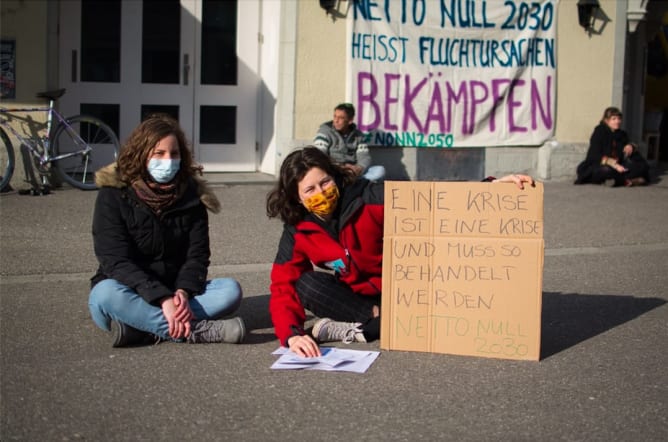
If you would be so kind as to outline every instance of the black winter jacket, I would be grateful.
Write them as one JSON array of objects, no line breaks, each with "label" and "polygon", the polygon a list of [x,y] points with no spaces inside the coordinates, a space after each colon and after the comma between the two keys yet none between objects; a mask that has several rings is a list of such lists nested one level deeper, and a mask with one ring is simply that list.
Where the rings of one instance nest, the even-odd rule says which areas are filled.
[{"label": "black winter jacket", "polygon": [[587,155],[586,160],[595,165],[599,165],[604,156],[610,157],[613,156],[621,160],[623,157],[623,148],[629,143],[629,139],[625,131],[621,130],[613,131],[604,123],[600,123],[594,130],[591,136],[589,149]]},{"label": "black winter jacket", "polygon": [[621,129],[613,132],[603,121],[594,130],[590,138],[590,145],[585,160],[580,163],[576,169],[577,177],[576,184],[580,184],[590,182],[595,169],[601,167],[602,157],[615,157],[621,161],[623,158],[623,149],[629,142],[626,132]]},{"label": "black winter jacket", "polygon": [[95,253],[100,265],[96,274],[91,280],[93,286],[102,280],[112,278],[133,289],[146,301],[154,304],[163,297],[173,295],[176,289],[183,289],[191,296],[201,293],[205,287],[210,256],[207,207],[214,212],[219,211],[219,201],[203,181],[191,179],[183,196],[171,207],[158,216],[138,198],[134,190],[118,179],[114,164],[99,171],[96,175],[96,181],[100,189],[96,201],[93,222],[93,238]]}]

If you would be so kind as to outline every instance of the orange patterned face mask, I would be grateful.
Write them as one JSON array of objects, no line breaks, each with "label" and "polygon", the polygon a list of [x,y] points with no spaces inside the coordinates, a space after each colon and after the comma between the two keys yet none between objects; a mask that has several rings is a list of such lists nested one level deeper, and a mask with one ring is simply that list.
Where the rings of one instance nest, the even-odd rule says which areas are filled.
[{"label": "orange patterned face mask", "polygon": [[338,187],[336,185],[332,185],[320,193],[313,195],[302,202],[309,212],[321,217],[329,215],[336,209],[339,197]]}]

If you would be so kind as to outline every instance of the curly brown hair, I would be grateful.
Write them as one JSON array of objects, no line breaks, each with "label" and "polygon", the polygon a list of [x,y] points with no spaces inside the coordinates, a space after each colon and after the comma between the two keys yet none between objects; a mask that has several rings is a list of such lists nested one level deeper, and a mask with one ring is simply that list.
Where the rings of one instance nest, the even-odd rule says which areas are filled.
[{"label": "curly brown hair", "polygon": [[175,135],[179,146],[180,160],[180,169],[176,177],[181,181],[201,170],[193,161],[191,152],[186,141],[185,135],[178,122],[168,115],[155,114],[150,116],[135,128],[123,146],[117,159],[117,169],[120,180],[129,184],[140,178],[144,179],[148,178],[147,164],[150,153],[160,140],[170,135]]},{"label": "curly brown hair", "polygon": [[352,182],[356,178],[350,170],[342,168],[333,162],[328,155],[317,148],[312,146],[307,146],[291,152],[282,163],[278,181],[267,196],[266,212],[269,218],[279,217],[285,224],[294,225],[304,218],[307,212],[299,199],[298,184],[311,169],[317,167],[333,177],[338,186],[344,186]]}]

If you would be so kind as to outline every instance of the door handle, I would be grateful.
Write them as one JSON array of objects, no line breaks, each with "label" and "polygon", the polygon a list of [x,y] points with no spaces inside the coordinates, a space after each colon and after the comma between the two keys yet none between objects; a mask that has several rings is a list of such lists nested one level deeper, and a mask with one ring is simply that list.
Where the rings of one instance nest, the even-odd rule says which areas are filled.
[{"label": "door handle", "polygon": [[71,82],[76,84],[77,80],[77,68],[78,70],[77,61],[77,50],[72,50],[71,53]]},{"label": "door handle", "polygon": [[188,85],[189,79],[190,63],[189,65],[189,54],[184,54],[183,57],[183,83],[184,85]]}]

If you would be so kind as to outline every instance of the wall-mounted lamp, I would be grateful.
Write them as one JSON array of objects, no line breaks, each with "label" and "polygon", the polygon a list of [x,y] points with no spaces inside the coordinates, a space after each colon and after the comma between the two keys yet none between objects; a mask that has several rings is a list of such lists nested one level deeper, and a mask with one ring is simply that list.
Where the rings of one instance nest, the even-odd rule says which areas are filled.
[{"label": "wall-mounted lamp", "polygon": [[600,6],[598,0],[578,0],[577,6],[578,12],[578,19],[579,23],[587,32],[591,33],[593,28],[596,17],[596,13]]},{"label": "wall-mounted lamp", "polygon": [[347,0],[319,0],[319,4],[321,8],[325,10],[326,14],[330,14],[332,17],[333,22],[338,18],[345,18],[345,14],[339,11],[340,5],[341,2],[345,2]]},{"label": "wall-mounted lamp", "polygon": [[319,0],[320,7],[326,11],[326,13],[328,13],[336,7],[337,0]]}]

